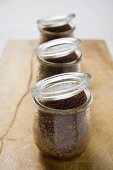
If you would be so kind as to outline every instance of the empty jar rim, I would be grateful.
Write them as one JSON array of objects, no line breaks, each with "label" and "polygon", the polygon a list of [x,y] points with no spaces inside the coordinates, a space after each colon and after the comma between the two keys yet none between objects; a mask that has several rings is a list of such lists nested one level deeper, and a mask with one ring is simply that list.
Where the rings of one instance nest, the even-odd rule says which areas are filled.
[{"label": "empty jar rim", "polygon": [[50,77],[39,81],[34,85],[31,87],[31,91],[32,97],[36,99],[37,100],[59,100],[68,98],[78,94],[79,93],[85,89],[90,83],[91,79],[91,75],[87,73],[83,73],[71,72],[70,73],[66,73],[60,74],[53,76]]},{"label": "empty jar rim", "polygon": [[[37,47],[35,51],[36,51],[36,55],[38,60],[43,62],[56,64],[57,63],[49,62],[47,61],[48,57],[50,59],[54,59],[58,58],[57,59],[68,55],[76,51],[80,51],[79,48],[80,50],[81,41],[80,39],[74,38],[61,38],[53,40],[52,40],[42,44]],[[82,57],[80,52],[78,54],[78,58],[72,63],[78,62]],[[59,65],[61,64],[63,63],[59,63]]]}]

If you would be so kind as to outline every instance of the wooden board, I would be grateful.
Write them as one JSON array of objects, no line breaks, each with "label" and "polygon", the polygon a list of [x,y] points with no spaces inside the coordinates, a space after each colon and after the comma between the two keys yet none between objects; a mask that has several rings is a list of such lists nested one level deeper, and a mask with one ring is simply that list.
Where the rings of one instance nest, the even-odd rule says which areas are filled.
[{"label": "wooden board", "polygon": [[90,87],[94,95],[94,101],[91,107],[92,117],[92,133],[87,147],[84,153],[77,157],[72,160],[66,161],[60,161],[41,156],[39,151],[34,142],[32,129],[33,123],[33,119],[36,109],[32,102],[31,96],[29,93],[29,87],[36,81],[37,67],[37,63],[36,58],[34,54],[34,49],[37,45],[37,41],[31,40],[13,40],[8,42],[0,59],[0,116],[0,170],[96,170],[113,170],[113,91],[113,62],[111,59],[105,43],[102,41],[85,40],[82,44],[82,50],[84,54],[84,59],[82,63],[82,69],[84,72],[88,72],[92,75],[93,79],[92,83]]}]

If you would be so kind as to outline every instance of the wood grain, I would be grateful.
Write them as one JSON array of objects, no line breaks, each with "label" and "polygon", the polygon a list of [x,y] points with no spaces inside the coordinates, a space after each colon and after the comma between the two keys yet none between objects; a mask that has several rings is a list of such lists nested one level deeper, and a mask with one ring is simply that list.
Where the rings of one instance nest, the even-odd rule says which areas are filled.
[{"label": "wood grain", "polygon": [[83,154],[77,157],[72,160],[66,161],[62,161],[56,160],[42,156],[39,151],[34,142],[32,129],[33,121],[34,114],[36,110],[32,102],[31,97],[29,93],[29,87],[36,81],[37,69],[38,64],[35,57],[34,53],[34,49],[37,45],[37,41],[29,40],[13,40],[8,42],[3,52],[3,56],[0,61],[0,75],[1,79],[0,84],[0,92],[1,96],[0,101],[0,170],[76,170],[91,170],[95,169],[100,170],[113,170],[113,97],[112,93],[113,85],[113,62],[111,59],[105,43],[102,41],[85,40],[82,44],[82,50],[84,54],[84,59],[82,63],[82,69],[84,72],[88,72],[92,75],[93,79],[90,89],[92,90],[94,97],[94,101],[91,107],[92,117],[92,133],[87,147]]}]

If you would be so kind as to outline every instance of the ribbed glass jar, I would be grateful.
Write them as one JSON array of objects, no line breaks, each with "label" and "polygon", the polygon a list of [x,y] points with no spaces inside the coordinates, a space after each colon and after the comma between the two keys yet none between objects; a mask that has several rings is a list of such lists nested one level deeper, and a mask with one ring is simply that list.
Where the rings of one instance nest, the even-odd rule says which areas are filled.
[{"label": "ribbed glass jar", "polygon": [[80,50],[80,46],[81,42],[79,39],[75,38],[61,38],[59,39],[53,40],[48,42],[41,45],[36,48],[36,53],[39,64],[38,66],[39,66],[37,78],[39,80],[58,74],[69,72],[80,72],[81,70],[80,63],[83,57],[83,56]]},{"label": "ribbed glass jar", "polygon": [[76,27],[73,19],[75,18],[75,14],[71,13],[73,14],[65,15],[54,16],[40,19],[37,22],[38,26],[38,30],[40,31],[42,38],[42,42],[47,42],[47,41],[59,38],[66,37],[72,37],[74,32],[75,28]]},{"label": "ribbed glass jar", "polygon": [[87,145],[89,137],[90,127],[90,120],[91,116],[90,111],[90,105],[92,101],[92,95],[90,91],[86,88],[89,84],[91,77],[88,73],[67,73],[66,74],[62,74],[45,79],[40,81],[31,88],[32,98],[33,96],[33,101],[37,108],[37,111],[35,115],[34,126],[34,136],[36,144],[42,153],[56,157],[62,159],[70,158],[75,156],[79,154],[84,150]]}]

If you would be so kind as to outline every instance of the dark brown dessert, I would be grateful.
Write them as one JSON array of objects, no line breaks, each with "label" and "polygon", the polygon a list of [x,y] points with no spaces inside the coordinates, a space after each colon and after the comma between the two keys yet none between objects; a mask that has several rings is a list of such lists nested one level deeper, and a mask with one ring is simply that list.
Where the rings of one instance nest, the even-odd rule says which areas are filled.
[{"label": "dark brown dessert", "polygon": [[49,58],[45,60],[53,63],[65,63],[72,62],[76,60],[77,60],[78,57],[76,53],[74,52],[66,56],[58,58]]},{"label": "dark brown dessert", "polygon": [[[66,56],[58,58],[48,58],[45,60],[51,63],[56,63],[56,65],[54,64],[55,65],[51,64],[45,64],[41,63],[40,65],[39,72],[39,79],[37,80],[40,80],[54,75],[68,72],[75,72],[76,70],[76,73],[79,69],[79,65],[77,64],[76,63],[76,62],[78,58],[77,54],[74,52]],[[75,60],[75,63],[70,64],[72,65],[62,66],[62,64],[74,62]]]},{"label": "dark brown dessert", "polygon": [[65,24],[65,25],[54,27],[45,27],[44,30],[54,33],[58,33],[68,31],[72,29],[70,25],[69,24]]},{"label": "dark brown dessert", "polygon": [[73,34],[72,35],[73,29],[72,28],[69,24],[65,24],[65,25],[54,27],[46,27],[42,29],[49,32],[47,33],[43,33],[43,38],[42,36],[41,43],[42,43],[55,39],[66,37],[74,37],[72,36]]},{"label": "dark brown dessert", "polygon": [[[78,112],[74,109],[81,106],[86,102],[87,98],[86,93],[83,91],[77,95],[74,96],[67,99],[60,100],[54,101],[41,101],[42,105],[43,105],[49,108],[58,109],[56,114],[49,112],[48,109],[45,111],[39,110],[38,113],[38,118],[36,115],[35,120],[34,133],[37,146],[43,151],[43,153],[51,155],[58,158],[70,158],[82,152],[86,146],[86,145],[88,138],[89,125],[88,120],[88,114],[89,109],[85,108],[85,109]],[[72,109],[67,111],[69,112],[63,112],[64,114],[61,113],[61,110],[66,110],[68,109]]]},{"label": "dark brown dessert", "polygon": [[74,108],[79,107],[85,103],[87,99],[86,95],[84,91],[80,92],[79,94],[69,98],[55,101],[41,101],[42,104],[47,107],[55,109],[62,109],[60,110],[70,109]]}]

